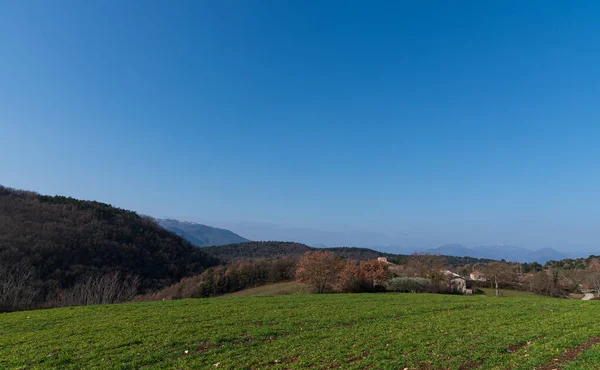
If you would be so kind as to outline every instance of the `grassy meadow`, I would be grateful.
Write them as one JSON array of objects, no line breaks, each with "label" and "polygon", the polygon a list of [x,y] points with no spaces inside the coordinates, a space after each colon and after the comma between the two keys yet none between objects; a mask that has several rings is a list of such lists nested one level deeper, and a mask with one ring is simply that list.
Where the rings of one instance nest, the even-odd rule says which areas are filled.
[{"label": "grassy meadow", "polygon": [[600,362],[600,347],[596,346],[600,333],[595,323],[600,319],[600,303],[538,297],[495,298],[490,296],[460,296],[425,294],[339,294],[335,295],[291,295],[267,297],[229,297],[214,299],[195,299],[53,309],[0,314],[0,369],[17,369],[57,368],[64,369],[123,369],[146,368],[201,369],[311,368],[376,369],[594,369]]},{"label": "grassy meadow", "polygon": [[260,296],[272,296],[285,295],[306,294],[310,293],[310,287],[294,281],[270,284],[269,284],[232,293],[226,294],[220,297],[237,297]]}]

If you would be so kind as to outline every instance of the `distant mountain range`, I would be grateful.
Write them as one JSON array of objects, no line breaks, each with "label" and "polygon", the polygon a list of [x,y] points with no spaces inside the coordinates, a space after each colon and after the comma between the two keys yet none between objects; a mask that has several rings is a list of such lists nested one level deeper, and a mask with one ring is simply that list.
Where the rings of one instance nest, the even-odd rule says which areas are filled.
[{"label": "distant mountain range", "polygon": [[[535,250],[511,246],[501,245],[474,247],[469,247],[459,244],[447,244],[433,249],[421,248],[413,248],[396,245],[376,246],[371,248],[381,253],[388,253],[409,255],[415,253],[430,253],[458,257],[469,257],[496,260],[503,260],[514,262],[533,262],[544,263],[551,260],[560,260],[571,257],[552,248],[546,248]],[[249,240],[229,230],[209,226],[197,223],[170,219],[158,220],[160,225],[184,238],[199,247],[216,246],[248,242]],[[284,228],[280,229],[273,227],[267,234],[276,236],[271,240],[292,240],[302,244],[302,237],[294,238],[294,229],[300,234],[304,233],[295,229]],[[330,247],[324,243],[308,243],[312,248],[323,249]],[[331,235],[322,233],[316,236],[326,237]],[[362,243],[351,243],[355,245]]]},{"label": "distant mountain range", "polygon": [[197,223],[184,221],[180,221],[172,219],[159,219],[158,221],[161,226],[177,234],[187,240],[191,243],[199,247],[213,246],[217,246],[238,243],[248,242],[249,240],[229,230],[217,228]]},{"label": "distant mountain range", "polygon": [[568,256],[551,248],[545,248],[533,251],[523,248],[503,245],[489,246],[485,246],[473,248],[469,248],[459,244],[448,244],[426,251],[431,253],[444,255],[457,256],[465,256],[498,260],[503,260],[517,262],[533,262],[544,263],[550,260],[561,260],[567,258]]}]

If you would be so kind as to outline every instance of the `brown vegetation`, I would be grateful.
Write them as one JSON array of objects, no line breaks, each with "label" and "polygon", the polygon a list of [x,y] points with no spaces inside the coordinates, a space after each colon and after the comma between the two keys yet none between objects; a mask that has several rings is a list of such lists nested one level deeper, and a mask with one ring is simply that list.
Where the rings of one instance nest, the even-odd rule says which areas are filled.
[{"label": "brown vegetation", "polygon": [[60,290],[57,292],[55,301],[50,303],[51,306],[58,307],[87,305],[110,304],[131,301],[137,294],[139,283],[139,276],[127,276],[123,277],[119,272],[114,272],[106,275],[95,277],[90,277],[68,289]]},{"label": "brown vegetation", "polygon": [[234,292],[266,284],[293,280],[298,259],[288,258],[280,259],[239,261],[226,265],[222,265],[211,268],[201,274],[183,279],[178,283],[158,291],[138,297],[138,300],[152,300],[212,297]]},{"label": "brown vegetation", "polygon": [[296,279],[313,287],[315,293],[324,293],[332,291],[342,266],[342,262],[339,257],[330,252],[320,251],[310,251],[305,253],[304,257],[299,261],[296,273]]},{"label": "brown vegetation", "polygon": [[373,291],[390,277],[387,263],[376,260],[363,261],[349,260],[343,261],[331,252],[321,251],[307,252],[299,262],[296,272],[296,277],[298,281],[305,283],[312,287],[315,293],[323,293],[336,291],[341,292],[356,292]]}]

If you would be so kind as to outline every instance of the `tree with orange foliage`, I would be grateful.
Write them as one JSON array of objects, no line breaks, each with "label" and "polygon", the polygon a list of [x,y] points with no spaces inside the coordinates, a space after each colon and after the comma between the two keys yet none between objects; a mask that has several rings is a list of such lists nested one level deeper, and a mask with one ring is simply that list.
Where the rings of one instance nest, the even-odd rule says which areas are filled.
[{"label": "tree with orange foliage", "polygon": [[336,282],[341,267],[341,263],[340,259],[330,252],[324,251],[308,251],[299,262],[296,272],[296,277],[298,281],[311,285],[316,293],[324,293],[331,290],[332,285]]},{"label": "tree with orange foliage", "polygon": [[358,261],[354,260],[347,260],[341,267],[338,278],[337,285],[337,289],[341,292],[348,293],[361,291],[361,281],[359,265]]},{"label": "tree with orange foliage", "polygon": [[376,260],[369,260],[360,264],[360,275],[366,284],[369,290],[373,290],[373,289],[378,283],[382,283],[390,278],[390,273],[388,269],[388,264],[384,262]]}]

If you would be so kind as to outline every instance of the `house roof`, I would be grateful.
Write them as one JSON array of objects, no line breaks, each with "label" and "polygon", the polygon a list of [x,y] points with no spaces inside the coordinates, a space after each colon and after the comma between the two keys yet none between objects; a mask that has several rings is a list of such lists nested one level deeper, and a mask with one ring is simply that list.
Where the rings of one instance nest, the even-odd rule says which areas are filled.
[{"label": "house roof", "polygon": [[448,270],[443,270],[442,273],[443,273],[447,276],[448,276],[452,279],[461,279],[465,280],[467,279],[461,276],[460,275]]}]

